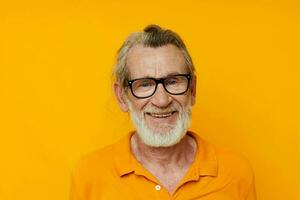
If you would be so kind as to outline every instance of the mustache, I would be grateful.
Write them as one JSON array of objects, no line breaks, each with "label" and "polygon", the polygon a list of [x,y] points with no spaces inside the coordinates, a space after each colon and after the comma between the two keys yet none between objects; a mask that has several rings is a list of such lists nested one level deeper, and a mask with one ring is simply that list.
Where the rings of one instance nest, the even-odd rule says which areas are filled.
[{"label": "mustache", "polygon": [[143,111],[145,113],[154,113],[161,114],[173,112],[180,111],[182,110],[180,106],[179,105],[171,104],[171,105],[165,108],[159,108],[154,106],[150,106],[146,107]]}]

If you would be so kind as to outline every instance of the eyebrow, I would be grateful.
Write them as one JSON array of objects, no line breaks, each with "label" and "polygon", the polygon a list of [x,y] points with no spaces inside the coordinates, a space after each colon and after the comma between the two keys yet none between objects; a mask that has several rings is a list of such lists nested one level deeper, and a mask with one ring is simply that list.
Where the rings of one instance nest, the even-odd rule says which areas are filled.
[{"label": "eyebrow", "polygon": [[134,78],[137,79],[152,78],[158,79],[162,78],[166,78],[172,76],[183,74],[189,74],[189,72],[177,73],[179,72],[173,72],[165,76],[154,78],[156,77],[150,76],[149,75],[142,77],[138,78]]}]

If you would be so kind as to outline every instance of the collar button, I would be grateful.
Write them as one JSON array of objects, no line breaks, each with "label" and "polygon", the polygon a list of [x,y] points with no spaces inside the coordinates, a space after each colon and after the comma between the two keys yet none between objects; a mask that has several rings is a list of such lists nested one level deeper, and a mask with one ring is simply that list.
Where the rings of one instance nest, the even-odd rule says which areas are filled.
[{"label": "collar button", "polygon": [[160,185],[156,185],[155,188],[155,190],[159,191],[160,189],[161,191],[161,186]]}]

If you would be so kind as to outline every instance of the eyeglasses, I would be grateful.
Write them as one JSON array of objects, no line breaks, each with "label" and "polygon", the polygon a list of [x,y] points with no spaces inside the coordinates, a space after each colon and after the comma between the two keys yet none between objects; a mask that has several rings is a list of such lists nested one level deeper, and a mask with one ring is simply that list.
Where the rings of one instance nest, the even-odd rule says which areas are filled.
[{"label": "eyeglasses", "polygon": [[191,75],[189,74],[175,74],[177,75],[172,75],[165,78],[158,78],[160,79],[152,78],[142,78],[130,80],[128,82],[128,86],[129,84],[132,94],[137,98],[147,98],[153,95],[155,92],[159,83],[161,83],[166,91],[170,94],[175,95],[179,95],[183,94],[188,90],[191,77]]}]

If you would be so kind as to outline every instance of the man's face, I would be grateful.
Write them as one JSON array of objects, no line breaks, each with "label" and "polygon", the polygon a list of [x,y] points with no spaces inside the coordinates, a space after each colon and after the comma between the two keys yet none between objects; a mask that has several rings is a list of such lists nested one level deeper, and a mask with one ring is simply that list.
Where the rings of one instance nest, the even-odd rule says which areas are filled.
[{"label": "man's face", "polygon": [[[141,99],[134,97],[129,88],[127,91],[127,97],[126,102],[138,134],[145,143],[151,146],[171,146],[179,142],[184,135],[189,125],[191,106],[193,105],[195,97],[195,93],[190,90],[181,95],[171,95],[165,90],[162,84],[158,84],[157,88],[153,96]],[[182,74],[188,74],[189,72],[186,66],[184,58],[180,50],[173,45],[166,45],[158,48],[146,47],[139,45],[135,45],[129,52],[126,65],[128,67],[130,79],[146,78],[150,77],[155,78],[160,78],[167,77],[171,75]],[[193,91],[196,89],[193,81],[191,87]]]}]

